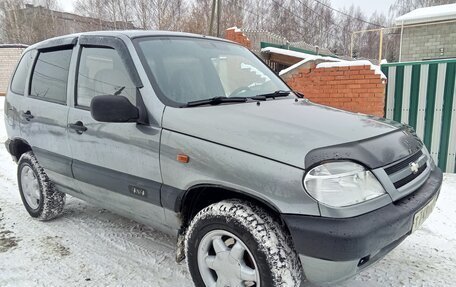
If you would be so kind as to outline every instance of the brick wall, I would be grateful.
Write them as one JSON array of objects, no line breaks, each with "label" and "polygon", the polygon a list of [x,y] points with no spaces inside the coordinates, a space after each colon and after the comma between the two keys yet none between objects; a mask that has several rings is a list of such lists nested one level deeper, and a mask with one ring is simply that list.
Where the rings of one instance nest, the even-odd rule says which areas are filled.
[{"label": "brick wall", "polygon": [[[445,23],[441,24],[438,24],[426,26],[410,27],[404,26],[402,49],[402,61],[419,61],[427,59],[443,58],[456,57],[456,23]],[[440,49],[444,49],[442,56]]]},{"label": "brick wall", "polygon": [[310,61],[281,76],[293,89],[303,93],[310,100],[317,103],[353,112],[358,112],[383,117],[384,115],[386,81],[380,74],[376,74],[371,65],[343,66],[326,68],[318,67],[314,61]]},{"label": "brick wall", "polygon": [[236,42],[247,48],[251,49],[252,47],[251,41],[250,40],[240,29],[236,27],[233,27],[226,30],[225,31],[225,39]]},{"label": "brick wall", "polygon": [[20,47],[16,47],[0,47],[0,96],[5,95],[8,86],[13,72],[19,59],[24,48]]},{"label": "brick wall", "polygon": [[[299,62],[288,69],[281,76],[291,88],[304,94],[310,100],[317,103],[349,111],[379,116],[384,117],[386,83],[386,79],[381,72],[373,70],[374,66],[369,61],[341,62],[335,63],[336,59],[329,59],[326,57],[314,57],[313,60]],[[225,38],[229,40],[237,42],[246,47],[251,49],[251,44],[249,40],[240,29],[234,27],[225,31]],[[336,67],[318,67],[329,61],[334,62],[329,66],[338,66]]]}]

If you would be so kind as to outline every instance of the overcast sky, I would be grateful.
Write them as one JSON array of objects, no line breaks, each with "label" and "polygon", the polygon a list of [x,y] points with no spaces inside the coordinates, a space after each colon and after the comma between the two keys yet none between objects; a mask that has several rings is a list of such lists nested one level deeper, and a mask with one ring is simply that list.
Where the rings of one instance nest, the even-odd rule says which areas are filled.
[{"label": "overcast sky", "polygon": [[353,4],[360,7],[366,14],[366,15],[370,15],[376,11],[380,12],[386,15],[388,14],[389,6],[395,2],[395,0],[330,0],[332,4],[333,8],[340,9],[344,7],[348,7]]},{"label": "overcast sky", "polygon": [[[389,7],[395,0],[330,0],[333,7],[337,9],[341,9],[344,7],[348,7],[353,4],[360,7],[368,16],[377,11],[381,12],[387,15]],[[64,11],[71,12],[73,11],[73,4],[74,0],[58,0],[60,4]]]}]

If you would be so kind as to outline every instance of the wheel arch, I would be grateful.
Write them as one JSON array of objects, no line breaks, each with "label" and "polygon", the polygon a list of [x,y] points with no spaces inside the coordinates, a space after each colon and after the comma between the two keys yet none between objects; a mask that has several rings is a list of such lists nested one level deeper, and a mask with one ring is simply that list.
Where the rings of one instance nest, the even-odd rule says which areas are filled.
[{"label": "wheel arch", "polygon": [[21,138],[14,138],[9,142],[8,147],[7,146],[9,152],[13,157],[13,159],[17,162],[23,153],[30,151],[32,151],[31,145],[25,140]]},{"label": "wheel arch", "polygon": [[186,228],[195,215],[204,208],[214,203],[229,199],[238,199],[248,201],[253,203],[267,211],[270,215],[280,223],[285,224],[280,215],[282,213],[273,203],[250,193],[221,185],[209,184],[199,184],[189,188],[183,195],[180,201],[180,212],[182,219],[183,227]]}]

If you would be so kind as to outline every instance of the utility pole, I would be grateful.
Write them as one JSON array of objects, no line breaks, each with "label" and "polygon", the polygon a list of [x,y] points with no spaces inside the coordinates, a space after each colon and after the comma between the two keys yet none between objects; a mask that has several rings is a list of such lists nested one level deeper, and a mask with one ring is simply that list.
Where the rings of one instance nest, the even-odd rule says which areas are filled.
[{"label": "utility pole", "polygon": [[380,31],[379,48],[379,54],[378,61],[378,65],[381,65],[382,58],[383,42],[383,30],[385,29],[381,28]]},{"label": "utility pole", "polygon": [[210,23],[209,30],[209,35],[213,36],[213,29],[215,17],[215,13],[217,13],[217,25],[216,36],[219,37],[220,35],[220,30],[221,10],[221,0],[213,0],[212,3],[212,7]]},{"label": "utility pole", "polygon": [[209,32],[208,34],[211,36],[212,36],[213,28],[213,24],[215,15],[217,0],[213,0],[212,3],[212,9],[210,21]]},{"label": "utility pole", "polygon": [[221,12],[221,1],[223,0],[217,0],[217,37],[220,37],[220,28]]}]

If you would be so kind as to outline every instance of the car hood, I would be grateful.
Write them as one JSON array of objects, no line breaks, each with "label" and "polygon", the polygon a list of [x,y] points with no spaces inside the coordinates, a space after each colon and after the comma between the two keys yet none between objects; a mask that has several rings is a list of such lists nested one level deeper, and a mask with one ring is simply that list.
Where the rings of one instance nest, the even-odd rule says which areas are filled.
[{"label": "car hood", "polygon": [[[163,128],[216,143],[278,161],[301,168],[305,168],[305,157],[309,152],[319,148],[361,141],[367,139],[390,133],[403,127],[399,124],[385,119],[347,112],[333,108],[312,103],[307,100],[300,100],[296,102],[293,98],[263,101],[258,104],[254,102],[185,108],[166,108],[163,119]],[[406,147],[403,152],[389,157],[389,162],[411,153]],[[395,145],[388,142],[388,146]],[[379,152],[385,154],[385,150]]]}]

